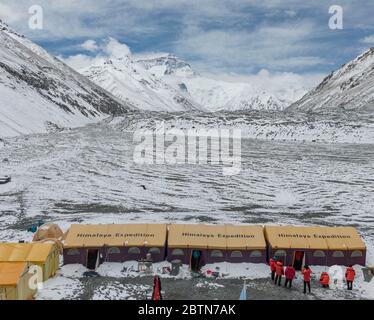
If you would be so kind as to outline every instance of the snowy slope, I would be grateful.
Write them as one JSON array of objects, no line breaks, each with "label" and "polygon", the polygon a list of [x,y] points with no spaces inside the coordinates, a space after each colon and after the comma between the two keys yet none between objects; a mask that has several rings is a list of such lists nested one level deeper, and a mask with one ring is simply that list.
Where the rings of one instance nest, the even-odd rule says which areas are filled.
[{"label": "snowy slope", "polygon": [[325,78],[319,86],[305,96],[299,101],[290,106],[287,110],[294,111],[321,111],[344,110],[356,110],[374,112],[374,48],[371,48],[355,59],[342,67]]},{"label": "snowy slope", "polygon": [[174,55],[167,53],[160,53],[158,54],[153,54],[139,55],[136,57],[136,61],[144,65],[146,69],[151,71],[154,74],[159,77],[163,77],[165,75],[173,75],[180,76],[184,77],[197,75],[190,65],[184,61],[180,59]]},{"label": "snowy slope", "polygon": [[135,61],[130,53],[120,56],[115,56],[96,59],[92,66],[79,71],[98,85],[110,92],[118,98],[124,101],[132,101],[136,107],[142,110],[161,111],[166,111],[170,112],[177,111],[182,111],[199,110],[203,108],[195,103],[189,96],[167,84],[160,78],[148,71],[142,64]]},{"label": "snowy slope", "polygon": [[114,114],[124,114],[131,106],[127,106],[107,92],[73,70],[38,46],[19,34],[11,30],[7,25],[0,21],[0,136],[13,136],[21,134],[39,133],[60,127],[78,127],[99,120]]},{"label": "snowy slope", "polygon": [[217,111],[229,111],[252,110],[267,110],[272,111],[284,109],[294,101],[286,96],[277,95],[264,88],[258,87],[252,84],[237,82],[228,82],[196,76],[198,77],[189,77],[180,79],[180,83],[184,83],[188,91],[195,100],[209,110],[214,112]]},{"label": "snowy slope", "polygon": [[154,54],[152,55],[137,56],[137,61],[145,66],[145,68],[178,90],[191,96],[198,104],[202,105],[205,109],[213,112],[220,111],[259,110],[283,110],[291,104],[302,97],[308,91],[301,84],[293,85],[280,89],[269,88],[269,82],[258,83],[257,79],[253,79],[248,82],[244,82],[239,80],[231,81],[218,80],[202,76],[195,72],[193,70],[189,64],[170,54]]}]

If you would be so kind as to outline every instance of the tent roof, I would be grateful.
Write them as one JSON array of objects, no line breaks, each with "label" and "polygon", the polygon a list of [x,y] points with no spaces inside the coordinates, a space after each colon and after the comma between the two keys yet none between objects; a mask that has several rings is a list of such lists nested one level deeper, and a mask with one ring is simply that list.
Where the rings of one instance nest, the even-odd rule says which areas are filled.
[{"label": "tent roof", "polygon": [[56,224],[51,223],[47,223],[38,228],[38,229],[36,233],[34,234],[33,241],[38,241],[48,239],[61,239],[63,235],[63,233],[59,226]]},{"label": "tent roof", "polygon": [[55,244],[53,243],[0,243],[0,262],[22,262],[43,263],[46,261],[50,253],[54,250]]},{"label": "tent roof", "polygon": [[21,278],[25,271],[27,266],[27,262],[0,262],[0,286],[16,286]]},{"label": "tent roof", "polygon": [[365,244],[355,228],[351,227],[307,227],[285,226],[265,226],[265,235],[266,239],[273,248],[286,249],[299,249],[344,250],[366,250]]},{"label": "tent roof", "polygon": [[240,226],[228,225],[169,225],[169,231],[168,246],[171,248],[184,248],[207,249],[236,250],[258,249],[262,250],[266,248],[265,239],[263,233],[263,228],[260,226],[248,226],[244,225]]},{"label": "tent roof", "polygon": [[147,247],[163,247],[166,242],[167,227],[166,224],[132,224],[124,225],[113,224],[109,225],[72,225],[67,234],[64,244],[65,248],[95,247],[110,246]]}]

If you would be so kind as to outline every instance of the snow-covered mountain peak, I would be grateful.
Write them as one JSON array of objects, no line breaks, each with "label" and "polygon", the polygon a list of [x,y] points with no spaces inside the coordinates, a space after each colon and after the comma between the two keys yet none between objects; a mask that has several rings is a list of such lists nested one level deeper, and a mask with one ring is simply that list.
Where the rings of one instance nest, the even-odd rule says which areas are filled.
[{"label": "snow-covered mountain peak", "polygon": [[328,83],[332,81],[338,81],[341,83],[354,78],[361,78],[365,77],[370,70],[374,65],[374,47],[369,49],[350,62],[344,65],[339,69],[333,72],[327,77],[324,80],[321,85],[321,87]]},{"label": "snow-covered mountain peak", "polygon": [[354,70],[357,72],[361,70],[374,63],[374,47],[372,47],[367,50],[349,63],[345,64],[336,72],[334,73],[338,74],[340,73],[340,74],[348,72]]},{"label": "snow-covered mountain peak", "polygon": [[309,90],[310,86],[305,87],[302,77],[291,73],[281,75],[273,74],[266,70],[262,70],[258,75],[239,76],[231,75],[220,75],[204,76],[194,71],[190,64],[171,53],[139,53],[133,54],[126,44],[121,43],[115,39],[109,38],[99,46],[100,50],[96,57],[89,59],[92,63],[88,68],[78,69],[81,73],[119,98],[125,101],[132,100],[139,109],[155,111],[187,111],[191,110],[210,111],[214,112],[224,110],[236,111],[247,110],[283,110],[295,101],[299,99]]},{"label": "snow-covered mountain peak", "polygon": [[181,59],[179,59],[176,55],[169,53],[165,53],[163,54],[154,54],[138,56],[136,59],[138,62],[144,65],[146,69],[150,71],[157,76],[161,77],[165,75],[188,76],[193,76],[197,75],[190,65]]},{"label": "snow-covered mountain peak", "polygon": [[[254,77],[249,77],[245,80],[236,79],[226,80],[215,77],[215,79],[201,75],[193,70],[190,64],[169,53],[154,53],[136,56],[136,61],[142,64],[147,70],[173,87],[183,93],[189,94],[199,105],[212,112],[226,110],[234,111],[243,110],[283,110],[306,93],[308,89],[302,88],[300,84],[292,85],[288,88],[281,90],[269,88],[267,82],[258,83]],[[271,77],[268,71],[262,70],[258,77],[263,79]]]},{"label": "snow-covered mountain peak", "polygon": [[374,111],[374,48],[370,48],[359,56],[332,73],[323,80],[319,85],[300,100],[290,106],[288,110],[295,111],[319,111],[342,110],[359,110]]},{"label": "snow-covered mountain peak", "polygon": [[260,86],[255,85],[253,82],[235,82],[219,80],[207,78],[201,76],[181,78],[168,76],[167,79],[170,83],[174,82],[177,85],[186,87],[186,89],[194,99],[208,110],[213,112],[220,111],[264,110],[273,111],[283,110],[293,101],[291,97],[295,92],[290,93],[282,92],[272,92]]},{"label": "snow-covered mountain peak", "polygon": [[79,71],[100,86],[112,93],[116,97],[124,101],[133,101],[136,107],[143,110],[160,111],[178,111],[201,110],[204,109],[195,103],[189,96],[187,92],[183,92],[169,85],[151,72],[141,63],[133,59],[132,55],[127,55],[119,57],[111,56],[104,59],[96,59],[93,65]]},{"label": "snow-covered mountain peak", "polygon": [[12,29],[5,23],[0,20],[0,30],[20,43],[37,55],[41,57],[47,61],[53,64],[60,64],[60,68],[62,65],[61,61],[56,58],[48,53],[46,50],[34,43],[25,37],[24,35],[17,32]]},{"label": "snow-covered mountain peak", "polygon": [[15,31],[10,28],[9,25],[4,22],[0,19],[0,31],[11,33],[12,33],[18,36],[19,37],[24,37],[24,35],[22,35]]}]

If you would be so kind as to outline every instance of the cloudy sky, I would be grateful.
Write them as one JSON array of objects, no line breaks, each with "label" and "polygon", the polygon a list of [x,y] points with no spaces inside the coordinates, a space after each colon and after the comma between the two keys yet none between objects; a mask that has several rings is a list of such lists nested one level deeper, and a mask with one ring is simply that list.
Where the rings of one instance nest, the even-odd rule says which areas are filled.
[{"label": "cloudy sky", "polygon": [[[110,37],[128,45],[133,53],[152,52],[171,52],[191,63],[196,70],[202,72],[249,75],[257,73],[264,69],[271,73],[289,72],[302,75],[317,74],[325,74],[338,67],[374,44],[374,1],[354,0],[315,0],[311,1],[281,0],[52,0],[31,0],[0,0],[0,18],[54,54],[67,58],[73,56],[94,56],[101,50],[103,41]],[[28,27],[29,19],[29,6],[39,3],[44,11],[44,30],[32,30]],[[340,5],[344,11],[344,30],[330,30],[329,25],[329,9],[331,5]]]}]

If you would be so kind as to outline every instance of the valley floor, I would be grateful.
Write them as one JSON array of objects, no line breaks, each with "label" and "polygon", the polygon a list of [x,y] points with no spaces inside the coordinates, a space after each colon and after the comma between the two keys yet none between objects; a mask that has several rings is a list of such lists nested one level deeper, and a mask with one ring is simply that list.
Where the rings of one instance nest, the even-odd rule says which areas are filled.
[{"label": "valley floor", "polygon": [[[328,290],[322,288],[318,280],[319,274],[327,269],[323,267],[311,267],[314,273],[312,283],[312,293],[304,295],[302,278],[299,272],[294,282],[292,289],[284,288],[284,278],[281,287],[275,285],[270,279],[269,269],[267,265],[243,264],[236,265],[228,264],[219,264],[206,267],[221,272],[225,275],[217,279],[209,278],[192,278],[188,270],[188,266],[185,266],[178,277],[174,277],[162,275],[161,268],[168,263],[161,263],[154,266],[153,271],[161,276],[163,295],[165,300],[238,300],[245,278],[247,287],[247,296],[249,300],[308,300],[337,299],[341,300],[374,299],[374,281],[367,283],[363,281],[362,273],[359,266],[355,266],[357,277],[353,291],[346,290],[346,285],[338,278],[336,285],[332,284]],[[56,277],[46,282],[43,289],[38,291],[37,300],[55,299],[114,300],[143,300],[151,298],[153,287],[153,277],[139,274],[130,269],[136,270],[138,264],[129,262],[124,264],[106,263],[97,270],[97,274],[88,273],[84,267],[77,265],[63,266]],[[233,268],[236,272],[230,273]]]},{"label": "valley floor", "polygon": [[[374,144],[338,144],[255,140],[245,139],[242,143],[242,170],[240,174],[230,177],[222,175],[222,167],[217,165],[139,165],[133,162],[134,143],[132,135],[116,126],[103,124],[57,133],[18,137],[5,140],[5,146],[0,148],[0,175],[12,175],[12,183],[0,186],[0,241],[30,240],[31,236],[26,229],[40,220],[56,222],[65,230],[73,223],[113,223],[154,222],[262,224],[333,225],[354,225],[363,237],[368,247],[368,264],[374,264],[374,218],[372,210],[374,201]],[[88,278],[83,276],[84,271],[77,267],[73,276],[64,267],[60,272],[60,276],[48,282],[46,290],[40,293],[39,298],[112,298],[123,291],[123,298],[141,298],[152,283],[150,278],[115,277],[105,274],[100,277]],[[204,279],[182,280],[165,279],[163,288],[167,299],[192,298],[238,298],[243,282],[238,279],[228,280],[224,278],[216,281]],[[279,298],[306,299],[324,299],[326,294],[320,289],[315,289],[313,295],[305,297],[300,293],[300,286],[285,295],[283,289],[274,289],[265,272],[249,282],[249,298],[258,299]],[[350,294],[343,290],[332,290],[326,295],[334,299],[374,298],[374,294],[367,294],[368,290],[360,285],[359,289]]]}]

